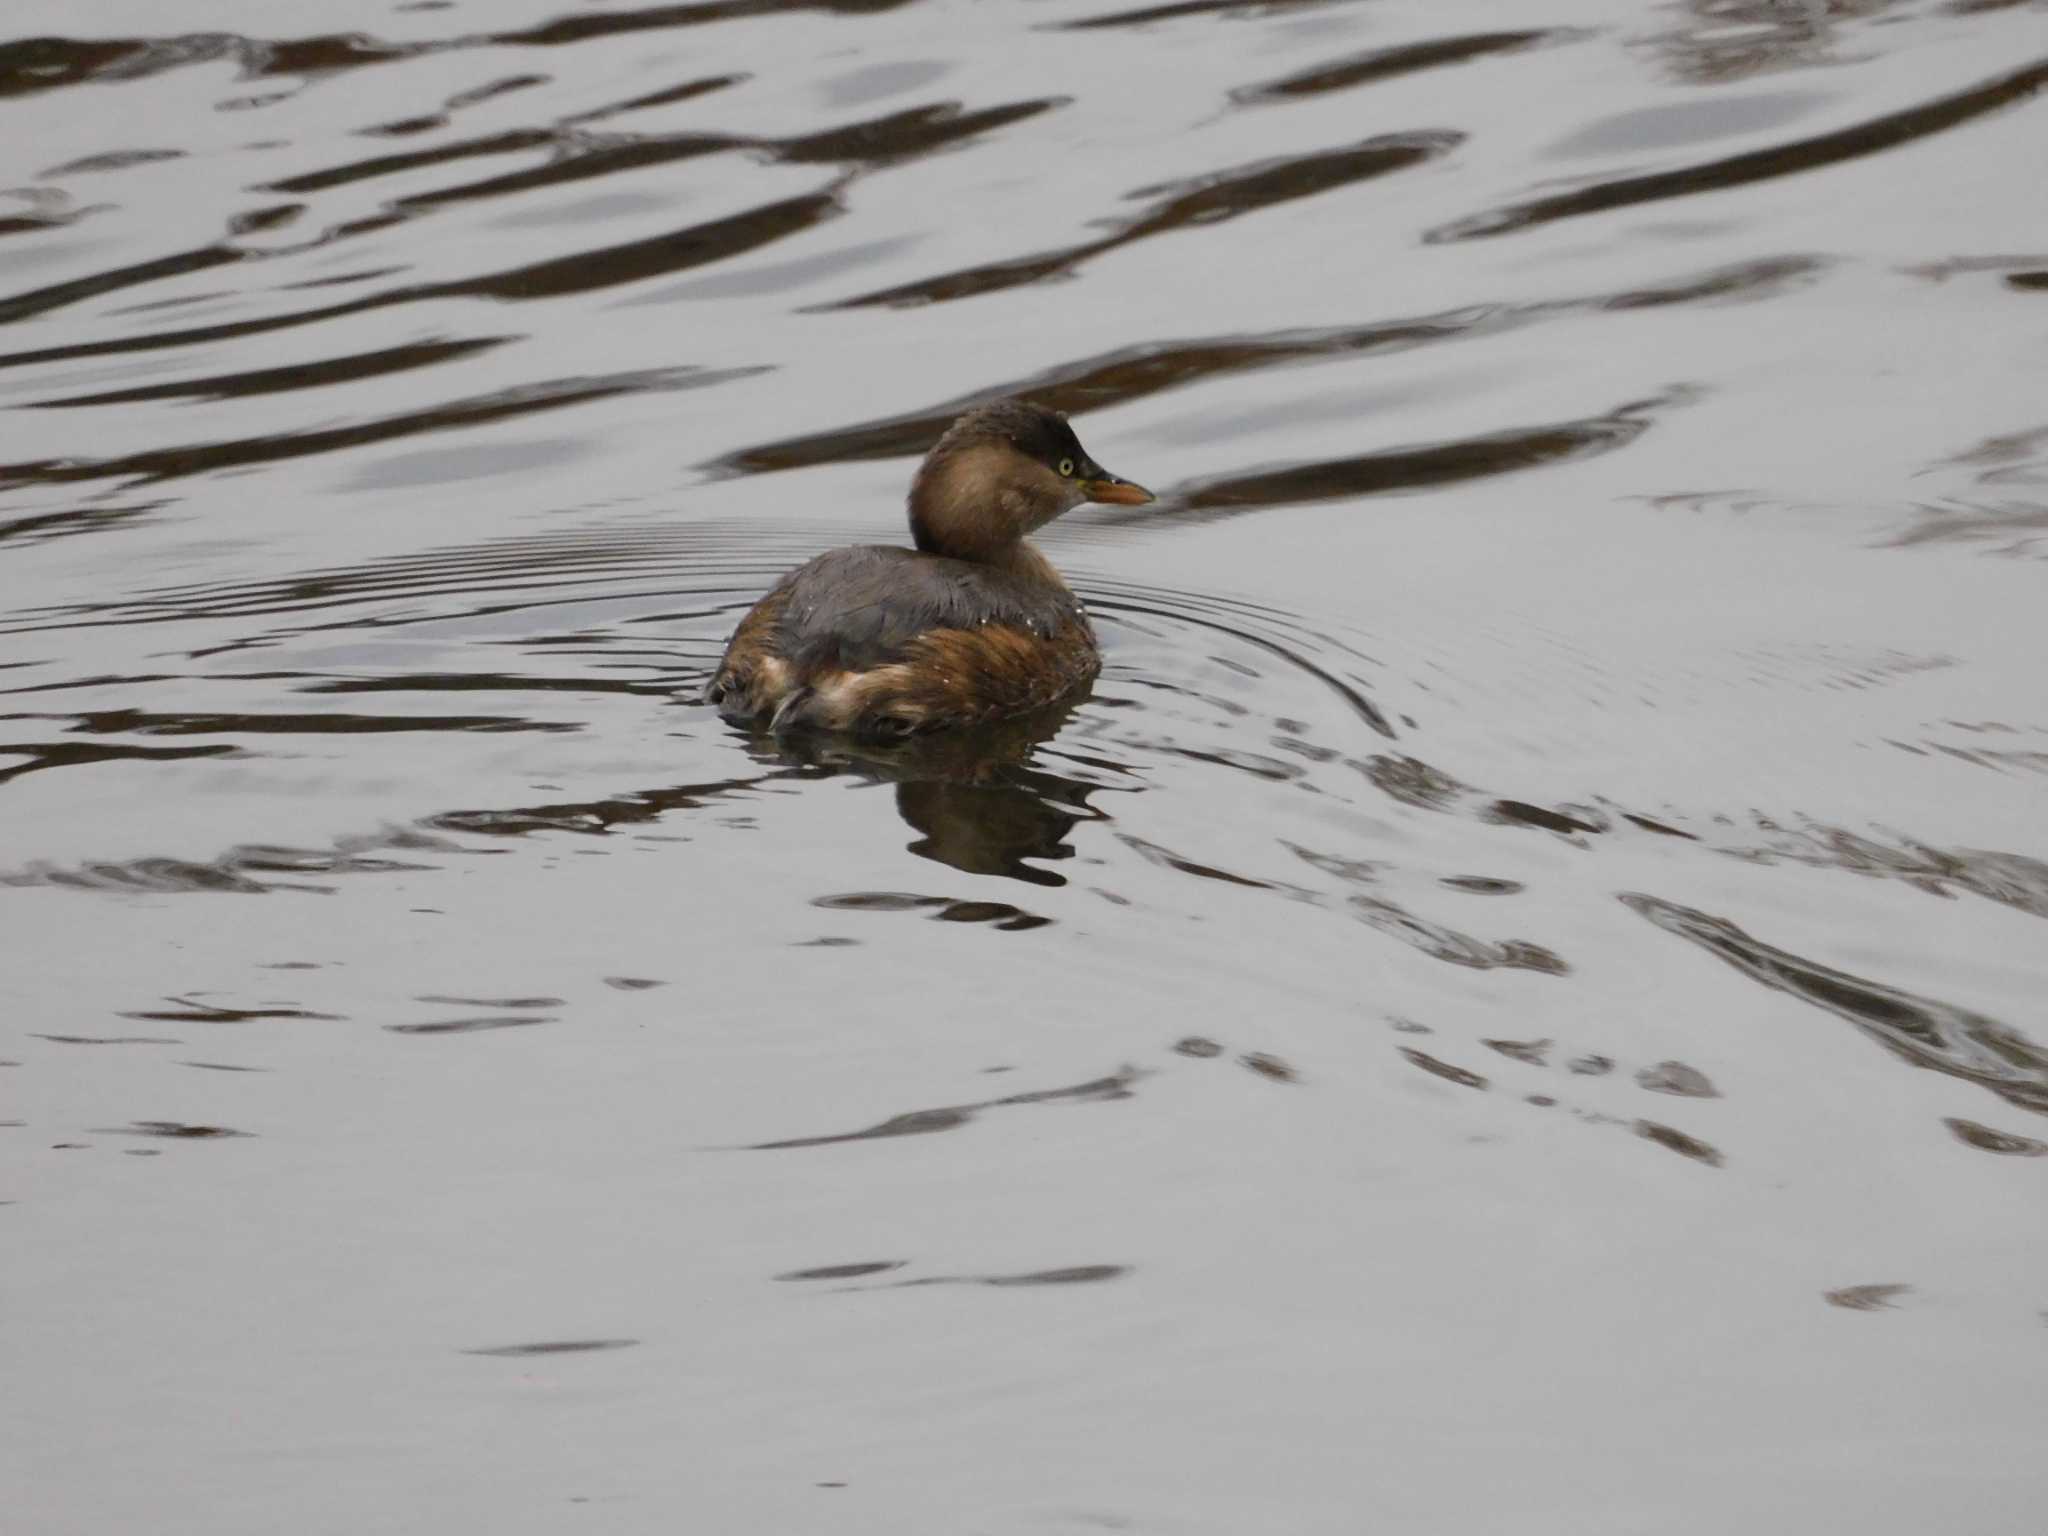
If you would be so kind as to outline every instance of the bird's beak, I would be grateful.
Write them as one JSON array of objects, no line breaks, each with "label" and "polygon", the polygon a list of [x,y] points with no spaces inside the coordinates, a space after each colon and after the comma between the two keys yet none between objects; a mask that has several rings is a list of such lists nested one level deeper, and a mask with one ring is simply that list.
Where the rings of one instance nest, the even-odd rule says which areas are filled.
[{"label": "bird's beak", "polygon": [[1155,499],[1152,493],[1140,486],[1104,472],[1098,477],[1082,482],[1086,499],[1092,502],[1134,506],[1147,504]]}]

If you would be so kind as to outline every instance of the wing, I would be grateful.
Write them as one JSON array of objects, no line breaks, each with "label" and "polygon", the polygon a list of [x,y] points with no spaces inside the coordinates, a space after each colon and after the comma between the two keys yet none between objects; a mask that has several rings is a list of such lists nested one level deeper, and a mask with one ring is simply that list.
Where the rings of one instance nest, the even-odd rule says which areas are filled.
[{"label": "wing", "polygon": [[793,572],[777,590],[784,598],[777,619],[778,649],[802,677],[820,670],[863,671],[908,659],[914,641],[935,631],[1000,626],[1046,637],[1083,620],[1079,602],[1061,587],[1020,580],[998,569],[890,546],[857,546],[831,551]]}]

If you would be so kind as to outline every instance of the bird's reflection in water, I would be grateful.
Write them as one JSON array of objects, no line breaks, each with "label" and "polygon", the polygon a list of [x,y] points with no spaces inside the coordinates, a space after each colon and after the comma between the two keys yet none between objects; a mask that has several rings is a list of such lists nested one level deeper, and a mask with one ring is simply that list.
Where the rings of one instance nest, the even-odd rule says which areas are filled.
[{"label": "bird's reflection in water", "polygon": [[766,757],[855,773],[894,784],[897,811],[919,837],[908,845],[911,852],[972,874],[1001,876],[1044,886],[1065,885],[1065,877],[1032,861],[1059,861],[1074,855],[1068,835],[1076,822],[1103,817],[1087,800],[1101,786],[1061,776],[1031,762],[1033,751],[1060,731],[1082,698],[1071,696],[1041,710],[985,725],[880,742],[825,735],[755,736],[755,752]]}]

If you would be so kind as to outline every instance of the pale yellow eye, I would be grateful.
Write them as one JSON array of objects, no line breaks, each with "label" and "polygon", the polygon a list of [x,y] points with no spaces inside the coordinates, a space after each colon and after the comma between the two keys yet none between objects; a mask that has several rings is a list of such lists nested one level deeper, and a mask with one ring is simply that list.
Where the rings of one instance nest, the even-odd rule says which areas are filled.
[{"label": "pale yellow eye", "polygon": [[1058,473],[1065,477],[1071,477],[1075,470],[1075,462],[1070,458],[1060,460],[1058,467]]}]

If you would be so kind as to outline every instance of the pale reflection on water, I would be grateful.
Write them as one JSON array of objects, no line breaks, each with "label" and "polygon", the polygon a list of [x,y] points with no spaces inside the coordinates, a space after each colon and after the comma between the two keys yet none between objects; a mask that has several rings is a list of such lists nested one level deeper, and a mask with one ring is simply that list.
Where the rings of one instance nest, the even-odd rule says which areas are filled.
[{"label": "pale reflection on water", "polygon": [[[2048,23],[2038,4],[1563,3],[1542,13],[1338,0],[929,0],[187,4],[170,18],[96,0],[17,0],[0,46],[0,998],[0,1367],[11,1386],[0,1473],[23,1531],[368,1529],[1213,1532],[2038,1529],[2039,1351],[2048,1314],[2048,705],[2039,682],[2048,436],[2037,382],[2048,252],[2034,214]],[[1163,494],[1156,507],[1076,513],[1043,539],[1092,608],[1108,664],[1089,696],[1000,729],[880,750],[749,738],[696,702],[731,624],[783,569],[834,543],[896,539],[912,462],[962,406],[1010,392],[1077,414],[1091,447]]]}]

